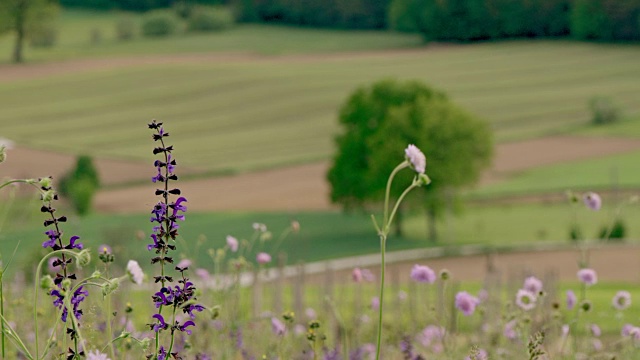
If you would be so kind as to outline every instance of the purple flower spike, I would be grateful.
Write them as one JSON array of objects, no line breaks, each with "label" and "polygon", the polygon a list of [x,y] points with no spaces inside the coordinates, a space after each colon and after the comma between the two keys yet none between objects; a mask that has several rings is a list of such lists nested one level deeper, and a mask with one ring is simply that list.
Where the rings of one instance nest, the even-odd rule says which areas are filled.
[{"label": "purple flower spike", "polygon": [[158,313],[156,315],[155,313],[152,317],[159,321],[157,322],[159,323],[153,324],[151,325],[151,329],[156,332],[159,332],[161,328],[162,329],[166,329],[167,327],[167,325],[162,315]]}]

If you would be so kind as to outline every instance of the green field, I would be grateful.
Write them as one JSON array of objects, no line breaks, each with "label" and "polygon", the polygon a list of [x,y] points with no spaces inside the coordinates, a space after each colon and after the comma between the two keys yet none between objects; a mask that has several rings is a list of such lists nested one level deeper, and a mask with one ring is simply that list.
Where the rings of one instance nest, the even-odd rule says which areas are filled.
[{"label": "green field", "polygon": [[[264,55],[350,51],[404,48],[417,47],[423,45],[420,36],[413,34],[403,34],[374,31],[357,31],[319,30],[280,26],[240,25],[222,33],[200,34],[180,34],[162,39],[146,39],[137,34],[132,41],[117,41],[116,36],[116,23],[123,18],[129,18],[139,25],[141,21],[141,15],[131,13],[64,10],[58,22],[58,33],[56,46],[48,49],[27,47],[25,54],[27,60],[31,62],[41,62],[83,58],[96,58],[124,56],[218,52],[250,53]],[[8,61],[12,52],[13,38],[8,35],[0,36],[0,63]],[[102,41],[98,43],[91,43],[91,34],[94,30],[101,34]]]},{"label": "green field", "polygon": [[[299,213],[190,213],[181,229],[182,239],[178,245],[183,256],[195,259],[200,265],[212,264],[207,249],[224,247],[226,234],[249,240],[253,233],[251,226],[254,222],[265,223],[273,233],[274,240],[264,243],[262,249],[268,251],[285,251],[290,264],[374,253],[379,252],[379,243],[368,214],[356,214],[348,215],[330,212],[303,212]],[[426,221],[421,215],[408,218],[405,224],[405,238],[390,237],[387,250],[391,250],[472,244],[505,249],[529,245],[536,242],[567,242],[572,215],[571,207],[563,204],[547,205],[537,205],[469,206],[459,217],[448,217],[439,223],[441,239],[437,244],[426,241]],[[74,214],[63,227],[66,236],[79,235],[89,248],[95,249],[101,244],[106,243],[128,258],[141,259],[149,258],[150,254],[146,251],[151,225],[148,215],[113,215],[99,214],[80,219]],[[17,242],[21,240],[21,249],[18,254],[18,263],[23,265],[35,260],[41,254],[35,250],[45,239],[42,214],[35,212],[29,214],[22,210],[14,216],[20,218],[20,224],[9,217],[0,234],[0,252],[6,260]],[[595,239],[602,227],[609,225],[615,207],[606,202],[600,212],[589,211],[580,206],[577,210],[577,219],[586,238]],[[624,210],[621,214],[627,226],[627,239],[640,239],[640,228],[633,221],[639,214],[640,209],[636,206]],[[291,234],[275,249],[278,237],[294,218],[301,223],[301,231],[297,234]],[[143,234],[141,238],[135,237],[140,230]],[[37,210],[37,200],[32,205]]]},{"label": "green field", "polygon": [[589,118],[587,103],[592,96],[602,94],[612,97],[628,116],[640,113],[640,107],[635,96],[640,90],[640,47],[562,42],[503,42],[435,48],[425,50],[350,57],[296,59],[284,57],[230,62],[187,62],[183,64],[135,65],[121,68],[96,70],[17,81],[7,81],[0,84],[0,123],[4,136],[29,146],[67,152],[119,158],[148,159],[147,131],[144,124],[152,118],[166,120],[183,163],[207,171],[240,171],[329,158],[333,151],[332,137],[339,131],[336,118],[340,106],[355,88],[383,78],[418,79],[444,90],[458,103],[491,123],[499,141],[527,138],[574,131],[583,128]]},{"label": "green field", "polygon": [[567,190],[612,190],[618,188],[626,188],[635,189],[640,186],[640,168],[637,163],[640,158],[640,152],[635,151],[629,153],[607,156],[561,164],[540,167],[517,174],[504,181],[482,187],[470,192],[470,195],[481,197],[521,195],[536,193],[562,193]]}]

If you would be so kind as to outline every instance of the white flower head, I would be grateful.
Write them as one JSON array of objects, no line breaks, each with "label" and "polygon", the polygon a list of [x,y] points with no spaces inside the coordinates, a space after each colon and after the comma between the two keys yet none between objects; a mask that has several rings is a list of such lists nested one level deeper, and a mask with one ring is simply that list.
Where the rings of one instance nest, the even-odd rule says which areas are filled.
[{"label": "white flower head", "polygon": [[129,260],[128,264],[127,265],[127,274],[128,274],[131,281],[138,285],[142,284],[144,276],[144,274],[142,270],[137,261],[133,260]]},{"label": "white flower head", "polygon": [[426,157],[419,148],[412,144],[410,144],[405,150],[405,155],[411,166],[418,174],[424,174],[426,169]]}]

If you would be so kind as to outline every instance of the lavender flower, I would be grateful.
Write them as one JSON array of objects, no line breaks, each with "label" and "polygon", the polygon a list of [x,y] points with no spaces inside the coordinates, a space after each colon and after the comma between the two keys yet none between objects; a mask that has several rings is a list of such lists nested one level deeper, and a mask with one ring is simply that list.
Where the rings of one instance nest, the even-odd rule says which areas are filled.
[{"label": "lavender flower", "polygon": [[518,335],[516,329],[517,324],[516,320],[512,320],[508,322],[507,322],[504,327],[503,334],[506,338],[510,340],[514,340],[516,339]]},{"label": "lavender flower", "polygon": [[415,146],[416,145],[410,144],[405,150],[405,154],[407,161],[409,161],[411,168],[419,174],[424,174],[426,169],[426,158],[420,149]]},{"label": "lavender flower", "polygon": [[234,237],[230,235],[229,235],[226,237],[226,241],[227,245],[232,252],[237,252],[238,250],[239,245],[238,240]]},{"label": "lavender flower", "polygon": [[631,294],[627,291],[618,291],[612,300],[613,307],[617,309],[618,310],[624,310],[628,308],[631,304]]},{"label": "lavender flower", "polygon": [[129,277],[130,280],[134,283],[138,285],[142,284],[144,278],[144,274],[141,268],[137,262],[137,261],[133,260],[129,260],[127,264],[127,273]]},{"label": "lavender flower", "polygon": [[256,257],[256,261],[260,264],[266,264],[270,262],[271,262],[272,258],[270,257],[272,256],[267,253],[263,252],[259,252]]},{"label": "lavender flower", "polygon": [[577,301],[577,298],[575,294],[572,290],[567,290],[566,295],[566,299],[567,309],[570,310],[574,307]]},{"label": "lavender flower", "polygon": [[463,291],[457,293],[455,297],[455,304],[456,308],[462,312],[466,316],[472,315],[474,313],[475,309],[479,302],[477,298],[471,295],[467,291]]},{"label": "lavender flower", "polygon": [[584,268],[585,269],[580,269],[577,273],[578,279],[585,284],[589,286],[597,283],[597,276],[596,272],[592,269]]},{"label": "lavender flower", "polygon": [[592,192],[588,192],[583,195],[583,200],[586,206],[592,210],[596,211],[600,210],[602,202],[600,196],[596,193]]},{"label": "lavender flower", "polygon": [[286,330],[284,323],[277,318],[272,316],[271,321],[272,331],[275,335],[282,336],[285,334]]},{"label": "lavender flower", "polygon": [[431,284],[435,282],[436,278],[435,272],[427,266],[423,266],[417,264],[413,266],[410,276],[414,281],[418,282],[427,283]]},{"label": "lavender flower", "polygon": [[536,296],[537,296],[542,292],[543,286],[542,281],[537,278],[533,276],[531,276],[526,278],[524,282],[523,289],[528,291]]},{"label": "lavender flower", "polygon": [[87,355],[86,360],[110,360],[106,354],[102,353],[97,350],[93,350],[95,351],[90,351]]},{"label": "lavender flower", "polygon": [[601,335],[601,331],[600,327],[596,324],[591,324],[590,328],[593,336],[595,337],[599,337]]},{"label": "lavender flower", "polygon": [[[158,311],[151,317],[155,320],[148,325],[156,334],[156,344],[155,353],[149,356],[159,359],[166,359],[169,355],[174,358],[182,358],[177,354],[180,346],[174,347],[174,337],[177,331],[190,335],[195,324],[194,320],[188,320],[182,323],[177,320],[171,324],[167,323],[161,313],[164,308],[170,308],[174,315],[179,310],[188,315],[191,319],[195,318],[194,313],[203,311],[204,307],[195,303],[195,286],[184,274],[190,264],[181,263],[173,269],[179,272],[181,277],[178,281],[178,285],[170,285],[174,280],[165,270],[165,265],[173,263],[173,259],[168,252],[176,250],[175,242],[178,235],[179,226],[177,222],[185,220],[186,205],[187,199],[181,195],[181,190],[170,186],[171,182],[178,180],[175,170],[177,163],[172,154],[173,146],[167,146],[164,141],[169,135],[160,124],[154,120],[147,126],[154,131],[153,140],[160,144],[152,150],[154,155],[160,154],[161,158],[153,162],[158,174],[151,179],[153,183],[161,184],[160,188],[156,189],[155,194],[161,198],[152,209],[150,220],[154,225],[150,236],[153,242],[146,247],[150,251],[154,251],[156,255],[151,261],[152,264],[160,263],[161,269],[161,275],[154,277],[154,281],[161,284],[160,290],[152,296],[152,300]],[[158,346],[161,332],[170,329],[171,334],[171,346],[167,349],[163,346]],[[129,270],[135,282],[142,281],[142,273],[134,266]],[[170,196],[179,196],[174,202],[170,202]]]},{"label": "lavender flower", "polygon": [[535,308],[536,302],[536,297],[533,293],[529,291],[524,289],[519,289],[516,295],[516,305],[522,309],[526,311],[530,310]]}]

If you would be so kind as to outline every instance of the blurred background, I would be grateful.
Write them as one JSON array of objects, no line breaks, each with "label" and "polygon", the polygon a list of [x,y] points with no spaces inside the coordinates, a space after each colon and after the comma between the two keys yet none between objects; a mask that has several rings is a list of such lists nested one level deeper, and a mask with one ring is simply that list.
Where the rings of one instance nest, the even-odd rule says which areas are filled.
[{"label": "blurred background", "polygon": [[[61,196],[59,211],[69,217],[64,234],[78,234],[92,249],[105,242],[117,253],[144,259],[151,226],[148,215],[156,202],[151,133],[145,124],[154,119],[165,123],[178,165],[179,185],[188,202],[187,220],[181,228],[183,257],[197,260],[202,267],[212,260],[206,250],[224,247],[226,236],[250,237],[253,222],[265,223],[276,238],[297,220],[300,230],[264,246],[274,252],[285,250],[288,264],[375,253],[380,249],[369,215],[380,213],[381,190],[391,169],[403,160],[406,145],[413,142],[425,152],[432,185],[413,194],[400,213],[388,250],[445,247],[453,255],[464,245],[478,245],[481,252],[541,244],[574,244],[579,241],[634,243],[640,236],[637,207],[629,202],[640,186],[640,1],[586,0],[237,0],[2,0],[0,7],[0,137],[8,152],[0,171],[3,178],[53,177]],[[5,262],[20,242],[15,261],[25,267],[43,254],[33,250],[45,239],[39,200],[31,188],[3,188],[0,206],[0,254]],[[599,191],[604,201],[598,212],[582,206],[582,192]],[[395,196],[411,182],[410,174],[398,178]],[[566,191],[572,191],[578,203],[571,203]]]}]

